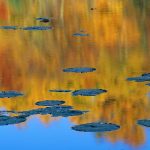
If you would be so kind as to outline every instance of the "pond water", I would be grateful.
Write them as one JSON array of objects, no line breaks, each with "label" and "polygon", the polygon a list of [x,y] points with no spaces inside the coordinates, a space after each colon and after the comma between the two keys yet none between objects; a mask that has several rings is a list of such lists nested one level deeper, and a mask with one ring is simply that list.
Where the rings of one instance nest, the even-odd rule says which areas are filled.
[{"label": "pond water", "polygon": [[[13,149],[18,150],[23,149],[34,149],[38,150],[45,149],[77,149],[96,150],[100,149],[107,150],[141,150],[150,148],[150,128],[144,126],[145,120],[149,125],[150,113],[150,73],[150,33],[150,22],[149,18],[150,14],[150,2],[146,0],[60,0],[0,0],[0,103],[0,126],[1,139],[0,142],[1,148],[6,150]],[[71,130],[78,125],[82,125],[84,131],[84,124],[91,125],[86,128],[86,132]],[[107,131],[105,126],[101,130],[104,132],[87,132],[90,131],[99,131],[98,127],[94,128],[98,124],[108,125]],[[79,91],[83,93],[73,96],[74,91]],[[53,110],[55,115],[52,116],[47,110]],[[109,125],[115,125],[115,130],[109,128]],[[96,92],[101,89],[105,92]],[[46,107],[51,104],[55,106]],[[55,103],[50,101],[55,99]],[[36,105],[38,101],[41,105]],[[44,114],[40,111],[44,109]],[[25,113],[30,111],[30,115]],[[45,102],[51,103],[48,105]]]}]

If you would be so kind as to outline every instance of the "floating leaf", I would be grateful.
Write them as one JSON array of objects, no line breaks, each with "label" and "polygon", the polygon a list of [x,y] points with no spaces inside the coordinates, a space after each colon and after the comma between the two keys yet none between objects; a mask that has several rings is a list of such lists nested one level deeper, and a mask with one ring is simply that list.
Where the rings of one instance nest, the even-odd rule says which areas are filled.
[{"label": "floating leaf", "polygon": [[37,18],[35,19],[41,22],[47,23],[50,22],[50,19],[41,17],[39,18]]},{"label": "floating leaf", "polygon": [[80,68],[76,67],[78,68],[67,68],[62,70],[65,72],[70,72],[79,73],[83,73],[92,72],[96,70],[95,68],[91,68],[87,67]]},{"label": "floating leaf", "polygon": [[94,123],[90,123],[78,125],[73,126],[72,129],[77,131],[88,132],[105,132],[117,130],[121,127],[120,126],[115,124],[102,122],[92,122]]},{"label": "floating leaf", "polygon": [[24,27],[21,29],[26,30],[51,30],[53,28],[49,26],[30,26],[28,27]]},{"label": "floating leaf", "polygon": [[71,90],[65,90],[59,89],[57,90],[49,90],[49,92],[59,92],[57,93],[62,92],[71,92]]},{"label": "floating leaf", "polygon": [[8,98],[20,96],[23,96],[23,94],[15,91],[0,91],[0,98]]},{"label": "floating leaf", "polygon": [[65,101],[55,100],[47,100],[43,101],[40,101],[35,103],[36,105],[41,106],[51,106],[60,105],[65,103]]},{"label": "floating leaf", "polygon": [[9,30],[15,30],[19,28],[16,26],[0,26],[0,29]]},{"label": "floating leaf", "polygon": [[26,116],[18,116],[14,117],[6,116],[0,116],[0,126],[6,125],[17,124],[21,123],[26,121]]},{"label": "floating leaf", "polygon": [[132,81],[141,82],[150,81],[150,73],[144,73],[146,74],[142,74],[142,75],[137,77],[133,77],[127,78],[128,81]]},{"label": "floating leaf", "polygon": [[145,120],[138,120],[137,123],[138,124],[143,126],[150,127],[150,120],[149,120],[143,119]]},{"label": "floating leaf", "polygon": [[107,90],[99,89],[79,89],[81,90],[76,90],[72,92],[73,97],[74,96],[78,96],[80,95],[83,96],[97,96],[95,95],[101,94],[107,92]]}]

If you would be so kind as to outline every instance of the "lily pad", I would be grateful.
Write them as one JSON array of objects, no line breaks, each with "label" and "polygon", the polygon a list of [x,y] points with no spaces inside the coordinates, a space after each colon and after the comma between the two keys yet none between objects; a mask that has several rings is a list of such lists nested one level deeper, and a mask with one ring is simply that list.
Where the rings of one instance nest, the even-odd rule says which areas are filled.
[{"label": "lily pad", "polygon": [[73,36],[80,36],[81,37],[88,36],[90,35],[86,33],[82,33],[78,32],[80,33],[74,33]]},{"label": "lily pad", "polygon": [[50,22],[50,19],[41,17],[39,18],[37,18],[35,19],[41,22],[46,23]]},{"label": "lily pad", "polygon": [[137,123],[138,124],[143,126],[150,127],[150,120],[149,120],[143,119],[145,120],[138,120]]},{"label": "lily pad", "polygon": [[91,68],[87,67],[80,68],[76,67],[78,68],[67,68],[62,70],[65,72],[69,72],[80,73],[84,73],[96,71],[96,69],[95,68]]},{"label": "lily pad", "polygon": [[15,30],[19,28],[16,26],[0,26],[0,29],[9,30]]},{"label": "lily pad", "polygon": [[150,83],[146,84],[146,85],[150,86]]},{"label": "lily pad", "polygon": [[53,28],[49,26],[30,26],[28,27],[24,27],[21,29],[26,30],[51,30]]},{"label": "lily pad", "polygon": [[26,116],[18,116],[14,117],[6,116],[0,116],[0,126],[6,125],[17,124],[21,123],[26,121]]},{"label": "lily pad", "polygon": [[76,90],[73,92],[72,93],[73,96],[80,96],[78,95],[83,96],[94,96],[107,92],[107,90],[99,89],[83,89],[79,90]]},{"label": "lily pad", "polygon": [[76,131],[89,132],[105,132],[117,130],[121,127],[120,126],[115,124],[102,122],[92,122],[94,123],[90,123],[78,125],[73,126],[72,129]]},{"label": "lily pad", "polygon": [[40,101],[35,103],[36,105],[41,106],[51,106],[60,105],[65,103],[65,101],[55,100],[47,100],[43,101]]},{"label": "lily pad", "polygon": [[8,98],[20,96],[23,96],[23,94],[16,91],[0,91],[0,98]]},{"label": "lily pad", "polygon": [[57,90],[49,90],[49,92],[59,92],[57,93],[62,92],[62,93],[65,92],[71,92],[71,90],[67,90],[59,89]]},{"label": "lily pad", "polygon": [[127,78],[128,81],[132,81],[141,82],[150,81],[150,73],[146,73],[144,74],[143,74],[140,76]]}]

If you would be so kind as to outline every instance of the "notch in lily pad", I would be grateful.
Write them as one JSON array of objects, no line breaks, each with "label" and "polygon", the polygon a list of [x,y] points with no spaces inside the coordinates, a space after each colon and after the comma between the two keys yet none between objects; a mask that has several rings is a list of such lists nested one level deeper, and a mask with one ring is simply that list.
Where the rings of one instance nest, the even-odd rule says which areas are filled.
[{"label": "notch in lily pad", "polygon": [[61,105],[65,103],[65,101],[59,100],[47,100],[43,101],[39,101],[35,103],[36,105],[41,106],[52,106]]},{"label": "notch in lily pad", "polygon": [[49,90],[49,92],[64,93],[71,92],[71,90],[58,89],[53,89],[55,90]]},{"label": "notch in lily pad", "polygon": [[108,92],[106,91],[108,90],[100,89],[79,89],[81,90],[76,90],[72,92],[72,95],[75,96],[95,96],[100,94]]},{"label": "notch in lily pad", "polygon": [[16,91],[0,91],[0,98],[8,98],[20,96],[21,96],[25,95],[21,93]]},{"label": "notch in lily pad", "polygon": [[26,30],[32,31],[33,29],[33,31],[36,30],[51,30],[53,28],[50,26],[27,26],[29,27],[24,27],[21,29]]},{"label": "notch in lily pad", "polygon": [[139,125],[147,127],[150,127],[150,119],[144,119],[142,120],[138,120],[137,123]]},{"label": "notch in lily pad", "polygon": [[63,69],[63,72],[68,72],[81,73],[93,72],[96,71],[96,68],[84,67],[77,67],[73,68],[69,68]]},{"label": "notch in lily pad", "polygon": [[108,132],[112,131],[117,130],[121,127],[120,126],[115,124],[103,122],[94,122],[90,123],[78,125],[73,126],[72,129],[76,131],[85,132]]}]

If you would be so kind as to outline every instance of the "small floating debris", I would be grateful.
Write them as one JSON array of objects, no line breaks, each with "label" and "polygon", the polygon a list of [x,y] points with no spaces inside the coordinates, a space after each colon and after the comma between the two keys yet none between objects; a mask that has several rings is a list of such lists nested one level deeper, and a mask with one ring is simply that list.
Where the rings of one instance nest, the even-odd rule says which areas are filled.
[{"label": "small floating debris", "polygon": [[93,72],[96,71],[96,68],[92,68],[86,67],[80,68],[76,67],[78,68],[69,68],[63,69],[63,72],[68,72],[81,73]]},{"label": "small floating debris", "polygon": [[120,126],[115,124],[103,122],[92,122],[94,123],[90,123],[78,125],[73,126],[72,129],[76,131],[89,132],[105,132],[117,130],[121,127]]},{"label": "small floating debris", "polygon": [[20,96],[21,96],[25,95],[16,91],[0,91],[0,98],[8,98]]},{"label": "small floating debris", "polygon": [[65,90],[59,89],[57,90],[49,90],[49,92],[59,92],[57,93],[62,92],[62,93],[65,92],[71,92],[71,90]]},{"label": "small floating debris", "polygon": [[145,119],[143,120],[138,120],[137,123],[138,124],[143,126],[150,127],[150,120]]},{"label": "small floating debris", "polygon": [[46,23],[50,22],[50,19],[41,17],[39,18],[37,18],[35,19],[41,22]]},{"label": "small floating debris", "polygon": [[0,26],[0,29],[9,30],[17,30],[19,28],[16,26]]},{"label": "small floating debris", "polygon": [[30,26],[28,27],[24,27],[20,29],[27,30],[51,30],[53,28],[49,26]]},{"label": "small floating debris", "polygon": [[79,37],[89,36],[89,34],[81,32],[77,33],[74,33],[73,36],[81,36]]},{"label": "small floating debris", "polygon": [[143,74],[140,76],[127,78],[128,82],[129,81],[141,82],[150,81],[150,73],[146,73],[144,74]]},{"label": "small floating debris", "polygon": [[21,123],[26,121],[26,116],[17,116],[13,117],[7,116],[0,116],[0,126],[6,125],[17,124]]},{"label": "small floating debris", "polygon": [[40,101],[35,103],[36,105],[41,106],[53,106],[60,105],[65,103],[65,101],[55,100],[47,100],[43,101]]},{"label": "small floating debris", "polygon": [[101,89],[83,89],[79,90],[76,90],[73,92],[72,93],[73,96],[80,96],[78,95],[83,96],[94,96],[107,92],[107,90]]}]

